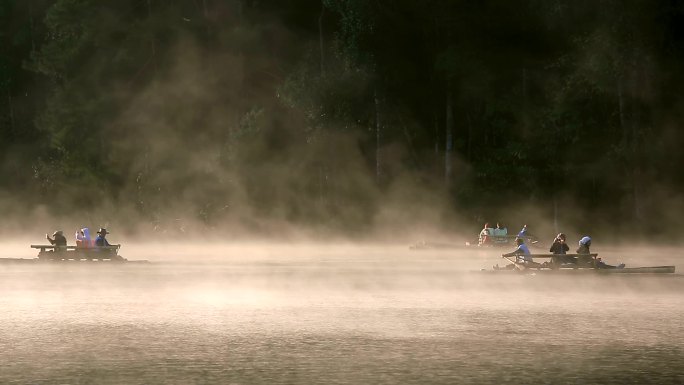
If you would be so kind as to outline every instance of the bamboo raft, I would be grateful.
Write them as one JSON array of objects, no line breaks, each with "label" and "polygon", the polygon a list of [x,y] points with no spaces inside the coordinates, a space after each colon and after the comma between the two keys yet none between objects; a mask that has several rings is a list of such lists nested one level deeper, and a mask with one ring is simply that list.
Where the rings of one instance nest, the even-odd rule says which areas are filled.
[{"label": "bamboo raft", "polygon": [[42,245],[30,245],[31,248],[39,250],[37,258],[0,258],[0,263],[148,263],[148,260],[130,261],[118,254],[121,245],[87,247],[67,246]]},{"label": "bamboo raft", "polygon": [[[567,254],[563,255],[547,254],[532,254],[527,256],[533,259],[548,259],[546,263],[528,262],[522,262],[513,257],[503,255],[501,256],[512,264],[513,268],[497,268],[498,264],[490,271],[495,272],[517,272],[540,273],[568,273],[572,274],[579,273],[616,274],[671,274],[675,273],[675,266],[623,267],[603,267],[597,263],[598,254]],[[563,263],[569,258],[575,259],[575,263]]]}]

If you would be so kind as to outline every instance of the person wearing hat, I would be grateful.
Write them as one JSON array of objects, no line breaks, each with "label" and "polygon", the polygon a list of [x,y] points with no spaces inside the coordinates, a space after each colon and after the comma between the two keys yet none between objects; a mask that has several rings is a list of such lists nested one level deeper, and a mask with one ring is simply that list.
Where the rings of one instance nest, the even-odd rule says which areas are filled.
[{"label": "person wearing hat", "polygon": [[47,234],[46,233],[46,238],[52,245],[56,246],[55,250],[65,248],[67,245],[67,241],[63,234],[62,230],[58,230],[53,233],[54,240],[53,238],[52,238]]},{"label": "person wearing hat", "polygon": [[577,250],[577,254],[590,254],[591,238],[592,237],[587,236],[583,236],[579,241],[579,246]]},{"label": "person wearing hat", "polygon": [[577,259],[577,264],[580,266],[584,266],[588,267],[595,266],[595,255],[591,254],[590,248],[592,241],[591,236],[584,236],[578,242],[579,246],[576,252],[578,254]]},{"label": "person wearing hat", "polygon": [[100,228],[97,233],[98,237],[96,238],[95,245],[100,247],[107,246],[111,246],[106,239],[106,235],[109,234],[106,228]]}]

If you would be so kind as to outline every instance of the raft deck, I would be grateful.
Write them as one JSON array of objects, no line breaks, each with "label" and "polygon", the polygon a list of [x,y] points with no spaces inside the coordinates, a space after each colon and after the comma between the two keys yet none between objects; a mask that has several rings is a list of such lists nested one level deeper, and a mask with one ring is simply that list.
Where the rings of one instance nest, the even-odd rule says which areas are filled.
[{"label": "raft deck", "polygon": [[[128,260],[117,254],[121,245],[87,247],[69,246],[43,245],[30,245],[31,248],[40,250],[36,259],[27,259],[24,261],[37,261],[64,262],[68,261],[73,262],[128,262]],[[8,258],[3,262],[25,262],[18,259]]]},{"label": "raft deck", "polygon": [[[625,267],[597,267],[596,263],[598,255],[596,252],[591,254],[531,254],[527,256],[533,259],[550,259],[550,261],[543,264],[535,262],[531,263],[526,263],[517,261],[514,256],[508,256],[502,255],[502,257],[510,262],[514,265],[514,269],[499,268],[491,270],[496,272],[513,271],[538,272],[591,272],[605,274],[626,274],[631,273],[654,274],[671,274],[675,273],[675,266]],[[576,263],[564,263],[568,258],[573,258]]]}]

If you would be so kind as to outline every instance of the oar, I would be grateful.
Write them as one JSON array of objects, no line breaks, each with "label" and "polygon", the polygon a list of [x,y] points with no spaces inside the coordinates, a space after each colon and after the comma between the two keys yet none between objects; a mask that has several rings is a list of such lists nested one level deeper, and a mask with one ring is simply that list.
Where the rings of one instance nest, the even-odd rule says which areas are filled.
[{"label": "oar", "polygon": [[510,259],[510,257],[503,255],[502,254],[502,258],[503,258],[514,264],[515,267],[520,270],[523,271],[526,269],[526,266],[517,262],[514,260]]}]

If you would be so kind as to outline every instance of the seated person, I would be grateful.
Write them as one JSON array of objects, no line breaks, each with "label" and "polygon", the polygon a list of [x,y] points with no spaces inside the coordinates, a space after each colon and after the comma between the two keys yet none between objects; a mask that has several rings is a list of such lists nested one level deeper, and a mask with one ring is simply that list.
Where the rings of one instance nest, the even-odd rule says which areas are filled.
[{"label": "seated person", "polygon": [[106,235],[110,233],[104,228],[100,228],[97,233],[98,237],[96,238],[95,245],[99,247],[110,246],[112,245],[106,240]]},{"label": "seated person", "polygon": [[496,228],[497,232],[498,235],[505,236],[507,235],[507,228],[499,223],[497,222]]},{"label": "seated person", "polygon": [[534,262],[531,256],[529,249],[522,238],[516,238],[516,242],[517,248],[512,252],[501,255],[507,257],[516,256],[516,263],[522,263],[526,265],[533,265],[535,266],[540,265]]},{"label": "seated person", "polygon": [[92,242],[91,237],[89,232],[89,228],[85,227],[82,228],[76,232],[76,245],[77,247],[86,248],[92,247]]},{"label": "seated person", "polygon": [[577,251],[578,256],[577,257],[577,264],[584,267],[589,267],[593,266],[594,262],[591,255],[590,248],[592,240],[590,236],[585,236],[580,239],[579,244]]},{"label": "seated person", "polygon": [[579,246],[577,250],[577,254],[590,254],[591,238],[588,236],[583,236],[579,241]]},{"label": "seated person", "polygon": [[556,263],[564,264],[565,263],[577,263],[574,257],[564,255],[569,251],[569,247],[566,242],[566,235],[563,233],[559,233],[555,238],[552,245],[549,250],[551,252],[555,255],[561,255],[558,257],[554,257],[553,260]]},{"label": "seated person", "polygon": [[46,239],[52,244],[50,245],[58,246],[53,250],[56,251],[61,251],[65,249],[67,245],[67,241],[63,234],[64,233],[60,230],[53,232],[53,235],[54,239],[50,238],[48,234],[46,234]]}]

